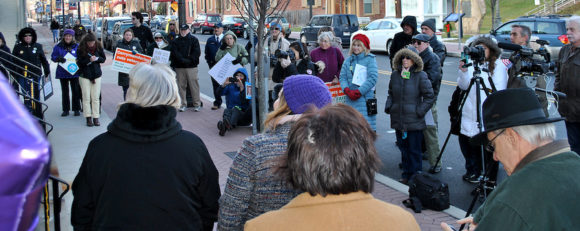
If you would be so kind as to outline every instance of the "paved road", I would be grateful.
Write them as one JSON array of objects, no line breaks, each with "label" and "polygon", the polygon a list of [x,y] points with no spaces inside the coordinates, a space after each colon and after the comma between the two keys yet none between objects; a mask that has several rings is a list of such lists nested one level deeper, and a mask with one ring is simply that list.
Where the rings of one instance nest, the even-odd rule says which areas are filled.
[{"label": "paved road", "polygon": [[[400,151],[396,148],[395,143],[396,138],[394,132],[390,127],[390,120],[388,115],[383,112],[387,96],[387,90],[391,72],[388,55],[382,53],[375,53],[379,70],[379,79],[376,86],[379,112],[377,119],[377,131],[379,135],[376,144],[380,156],[383,163],[380,173],[391,178],[396,179],[400,178],[401,170],[397,167],[400,162]],[[442,156],[443,166],[443,171],[434,176],[449,184],[451,201],[452,205],[467,211],[472,198],[471,192],[476,185],[465,182],[460,177],[465,173],[464,164],[464,159],[460,151],[456,135],[452,135]],[[450,124],[447,109],[453,92],[456,86],[458,58],[452,57],[448,57],[445,62],[443,69],[443,78],[441,88],[437,102],[439,122],[439,128],[440,146],[442,146],[448,133]],[[202,54],[199,66],[199,82],[202,93],[209,96],[213,96],[210,78],[207,73],[209,70]],[[566,132],[563,121],[556,123],[558,138],[566,138]],[[203,53],[205,42],[211,35],[206,35],[194,34],[200,41],[202,53]],[[505,173],[500,165],[499,181],[506,177]],[[551,105],[551,116],[559,116],[556,109]],[[428,170],[429,163],[424,160],[423,165],[424,172]],[[241,38],[237,41],[244,45],[248,42],[246,39]],[[348,49],[343,49],[343,55],[348,56]]]}]

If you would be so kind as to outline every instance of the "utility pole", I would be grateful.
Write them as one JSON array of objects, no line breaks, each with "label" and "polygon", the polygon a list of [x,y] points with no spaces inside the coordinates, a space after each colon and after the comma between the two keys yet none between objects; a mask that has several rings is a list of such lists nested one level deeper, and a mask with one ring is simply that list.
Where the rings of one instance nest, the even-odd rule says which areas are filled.
[{"label": "utility pole", "polygon": [[[253,21],[254,7],[253,9],[254,0],[248,0],[249,10],[248,9],[249,17],[249,24],[248,29],[249,37],[249,41],[252,45],[252,48],[250,50],[250,72],[251,94],[251,99],[252,121],[252,135],[258,134],[257,126],[259,113],[256,109],[257,109],[256,104],[256,99],[258,95],[256,84],[256,76],[254,75],[255,65],[255,61],[254,52],[256,48],[257,44],[254,43],[254,31],[251,26],[253,25]],[[243,4],[243,1],[240,2]]]},{"label": "utility pole", "polygon": [[492,29],[497,29],[501,24],[500,11],[499,0],[495,0],[495,7],[494,24],[494,28]]},{"label": "utility pole", "polygon": [[185,0],[178,0],[178,17],[179,23],[180,25],[185,24],[187,24],[186,18],[185,5]]}]

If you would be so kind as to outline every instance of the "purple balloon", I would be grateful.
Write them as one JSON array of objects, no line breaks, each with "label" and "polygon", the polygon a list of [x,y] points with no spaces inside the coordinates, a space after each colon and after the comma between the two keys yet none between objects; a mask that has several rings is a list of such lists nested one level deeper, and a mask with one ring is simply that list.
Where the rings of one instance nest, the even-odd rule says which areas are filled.
[{"label": "purple balloon", "polygon": [[30,114],[19,99],[5,77],[0,72],[0,180],[0,230],[31,230],[35,228],[38,222],[38,211],[42,190],[47,181],[49,172],[50,146],[43,131],[36,120]]}]

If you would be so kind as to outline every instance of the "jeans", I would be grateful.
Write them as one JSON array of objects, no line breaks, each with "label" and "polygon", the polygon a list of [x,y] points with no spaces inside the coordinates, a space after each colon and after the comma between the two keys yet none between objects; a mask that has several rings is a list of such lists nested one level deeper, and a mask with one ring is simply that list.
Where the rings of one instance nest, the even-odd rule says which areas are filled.
[{"label": "jeans", "polygon": [[567,132],[568,141],[570,145],[572,151],[573,151],[580,155],[580,123],[575,122],[571,122],[565,121],[565,124]]},{"label": "jeans", "polygon": [[39,118],[43,119],[42,110],[42,106],[30,99],[40,100],[40,90],[38,82],[40,81],[40,77],[32,77],[37,82],[32,82],[30,78],[18,77],[18,83],[22,90],[22,94],[24,94],[24,104],[31,114]]},{"label": "jeans", "polygon": [[52,30],[53,37],[53,41],[56,42],[59,40],[59,31],[57,28],[56,30]]},{"label": "jeans", "polygon": [[402,165],[403,169],[402,178],[409,180],[411,176],[422,170],[422,146],[423,132],[422,130],[416,131],[406,131],[406,136],[404,139],[404,132],[397,129],[396,136],[397,142],[402,154]]}]

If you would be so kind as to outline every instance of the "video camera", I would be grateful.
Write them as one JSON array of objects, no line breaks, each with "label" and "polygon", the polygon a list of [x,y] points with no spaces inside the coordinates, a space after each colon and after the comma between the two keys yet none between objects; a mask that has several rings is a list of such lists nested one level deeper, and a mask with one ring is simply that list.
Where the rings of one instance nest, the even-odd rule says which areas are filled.
[{"label": "video camera", "polygon": [[278,50],[275,51],[275,57],[278,58],[287,59],[290,55],[290,59],[295,61],[294,52],[290,52],[284,51],[278,49]]},{"label": "video camera", "polygon": [[518,79],[519,78],[523,78],[527,86],[531,88],[536,87],[537,77],[545,76],[549,73],[553,72],[555,68],[555,63],[551,61],[550,53],[548,51],[545,46],[549,44],[549,42],[545,40],[538,40],[534,41],[541,46],[535,51],[531,48],[523,47],[519,45],[508,43],[498,43],[498,46],[503,49],[514,51],[514,54],[510,58],[511,61],[516,69]]},{"label": "video camera", "polygon": [[[476,45],[478,46],[469,47],[465,47],[463,52],[464,54],[469,56],[475,63],[480,63],[484,61],[485,59],[485,50],[482,45]],[[467,63],[467,59],[463,62]]]}]

